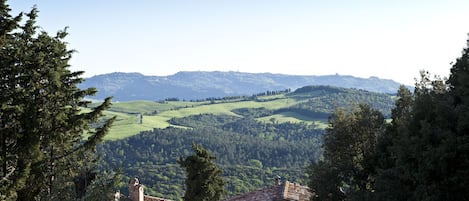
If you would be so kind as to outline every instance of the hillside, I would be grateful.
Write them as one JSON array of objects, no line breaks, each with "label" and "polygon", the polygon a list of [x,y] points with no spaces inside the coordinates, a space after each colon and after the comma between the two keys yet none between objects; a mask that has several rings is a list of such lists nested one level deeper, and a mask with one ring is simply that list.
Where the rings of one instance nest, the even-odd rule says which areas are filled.
[{"label": "hillside", "polygon": [[83,83],[79,85],[80,88],[95,87],[98,89],[98,94],[92,98],[101,100],[109,96],[113,96],[115,101],[148,100],[162,100],[168,98],[176,98],[188,100],[204,99],[208,97],[220,97],[248,95],[264,91],[289,89],[294,90],[301,87],[309,85],[326,85],[340,87],[361,89],[374,92],[389,93],[395,93],[400,84],[392,80],[380,79],[376,77],[365,78],[361,78],[350,76],[337,75],[315,76],[287,75],[282,74],[260,73],[224,72],[215,71],[213,72],[196,71],[192,72],[181,72],[168,76],[147,76],[137,73],[113,73],[94,76],[86,79]]},{"label": "hillside", "polygon": [[[250,96],[236,97],[228,97],[216,99],[197,101],[139,101],[119,102],[113,103],[112,107],[106,113],[107,116],[118,116],[109,134],[105,138],[109,140],[121,139],[130,136],[134,135],[142,131],[148,131],[154,128],[162,128],[180,126],[171,123],[171,119],[188,117],[194,115],[204,114],[221,115],[227,115],[239,117],[249,115],[255,118],[259,121],[267,122],[277,122],[282,123],[286,122],[314,124],[323,128],[326,126],[328,116],[333,112],[335,107],[346,107],[355,104],[364,103],[369,104],[383,112],[386,116],[390,116],[390,111],[394,104],[394,101],[391,95],[355,89],[350,89],[327,86],[306,86],[298,89],[292,92],[279,91],[269,95],[265,92]],[[139,124],[137,118],[138,114],[142,114],[143,121]]]},{"label": "hillside", "polygon": [[[143,101],[115,103],[108,115],[119,115],[107,139],[100,147],[103,165],[114,168],[121,168],[126,179],[137,176],[146,187],[146,192],[156,196],[180,200],[183,193],[184,181],[184,171],[177,165],[176,160],[191,153],[190,144],[194,142],[202,145],[214,153],[218,163],[224,171],[224,176],[229,182],[227,186],[230,195],[248,192],[271,184],[274,177],[280,175],[287,180],[305,184],[307,179],[304,170],[311,160],[317,160],[321,155],[321,143],[328,116],[334,111],[335,107],[349,107],[355,104],[364,103],[368,104],[389,116],[394,103],[393,97],[388,94],[378,93],[355,89],[350,89],[327,86],[304,86],[292,92],[283,91],[257,94],[252,96],[214,99],[207,101],[194,102],[184,101]],[[143,114],[142,124],[137,123],[137,113]]]}]

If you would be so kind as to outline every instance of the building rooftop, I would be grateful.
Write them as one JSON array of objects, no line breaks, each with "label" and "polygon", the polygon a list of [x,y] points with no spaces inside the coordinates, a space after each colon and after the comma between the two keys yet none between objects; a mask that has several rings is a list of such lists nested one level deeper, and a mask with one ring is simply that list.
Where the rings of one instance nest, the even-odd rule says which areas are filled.
[{"label": "building rooftop", "polygon": [[312,193],[310,192],[308,187],[286,181],[282,184],[279,185],[277,184],[273,186],[265,188],[242,195],[235,196],[224,200],[223,201],[264,201],[282,201],[286,200],[291,201],[309,201],[310,197],[311,197]]}]

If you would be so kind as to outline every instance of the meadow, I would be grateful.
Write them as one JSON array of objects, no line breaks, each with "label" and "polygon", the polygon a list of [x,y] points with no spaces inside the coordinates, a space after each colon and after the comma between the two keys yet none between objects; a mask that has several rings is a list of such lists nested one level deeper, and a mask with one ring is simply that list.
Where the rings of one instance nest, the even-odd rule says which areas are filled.
[{"label": "meadow", "polygon": [[[171,125],[168,121],[172,118],[179,118],[201,114],[228,115],[241,116],[233,112],[233,110],[243,108],[264,108],[269,110],[273,110],[290,107],[306,100],[305,98],[290,98],[285,94],[269,96],[261,97],[255,100],[236,99],[227,101],[228,100],[204,101],[199,102],[185,101],[142,101],[114,102],[111,107],[105,114],[108,117],[116,116],[117,117],[109,133],[105,138],[107,140],[116,140],[132,136],[143,131],[148,131],[154,128],[164,128],[172,126],[177,127],[176,125]],[[282,112],[277,114],[257,118],[257,120],[265,122],[274,122],[278,123],[291,122],[297,123],[301,122],[309,124],[314,123],[320,127],[325,128],[327,119],[321,119],[308,117],[294,112]],[[142,122],[140,125],[138,117],[141,113],[142,117]],[[96,103],[91,106],[98,104]]]},{"label": "meadow", "polygon": [[[152,101],[144,100],[140,101],[118,102],[114,102],[109,110],[105,112],[106,117],[117,116],[116,120],[111,128],[110,133],[104,138],[107,140],[117,140],[132,136],[143,131],[151,131],[155,128],[180,127],[169,123],[171,119],[188,117],[194,115],[206,114],[219,115],[226,115],[240,117],[245,117],[248,115],[259,121],[266,123],[286,123],[284,122],[312,124],[321,129],[327,128],[327,122],[328,116],[334,112],[335,108],[340,107],[347,107],[362,104],[368,104],[382,112],[385,116],[389,117],[391,109],[393,108],[395,99],[393,95],[364,91],[364,90],[340,88],[328,86],[308,86],[298,89],[293,92],[268,95],[258,95],[238,97],[212,99],[208,99],[203,101]],[[255,109],[247,113],[236,111],[240,109]],[[100,104],[96,102],[89,106],[92,107]],[[139,116],[143,117],[141,122]]]}]

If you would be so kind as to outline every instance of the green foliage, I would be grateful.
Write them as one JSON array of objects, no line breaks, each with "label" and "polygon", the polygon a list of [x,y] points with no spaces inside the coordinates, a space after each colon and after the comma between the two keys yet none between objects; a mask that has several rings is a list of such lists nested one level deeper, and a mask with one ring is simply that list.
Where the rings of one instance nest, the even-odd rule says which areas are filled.
[{"label": "green foliage", "polygon": [[[330,144],[328,137],[331,130],[336,130],[336,125],[340,128],[342,124],[331,125],[325,138],[325,161],[312,165],[310,185],[320,195],[311,199],[326,200],[467,200],[469,193],[467,189],[469,185],[469,86],[467,81],[469,77],[469,51],[467,47],[454,64],[449,79],[445,81],[439,77],[431,78],[428,72],[422,71],[420,80],[416,84],[413,95],[404,87],[400,88],[397,95],[396,107],[392,111],[392,121],[382,136],[378,135],[376,144],[361,155],[348,148],[356,147],[347,139],[336,140],[336,144]],[[361,124],[356,122],[348,125],[343,129],[339,129],[337,134],[344,133],[357,133],[353,129]],[[350,153],[352,161],[347,155],[331,154],[336,157],[331,160],[329,146],[344,148],[337,153]],[[362,168],[357,169],[355,159],[362,159]],[[341,194],[337,190],[338,185],[346,192]],[[344,118],[353,121],[357,117]]]},{"label": "green foliage", "polygon": [[450,102],[450,106],[454,112],[454,121],[452,121],[455,134],[451,140],[454,144],[447,143],[447,148],[451,149],[451,154],[455,154],[451,159],[459,162],[450,164],[455,166],[451,167],[451,171],[456,171],[449,175],[447,181],[453,190],[448,193],[455,193],[454,198],[465,198],[469,197],[467,190],[463,190],[469,186],[469,84],[467,81],[469,78],[469,39],[461,57],[457,59],[451,70],[451,75],[447,82],[449,88]]},{"label": "green foliage", "polygon": [[225,186],[226,182],[221,176],[222,170],[213,162],[216,158],[208,151],[204,149],[201,145],[191,144],[195,155],[188,156],[185,158],[179,158],[178,163],[181,167],[185,168],[186,172],[186,188],[184,196],[184,200],[197,201],[205,201],[220,200],[226,193]]},{"label": "green foliage", "polygon": [[307,100],[305,101],[299,101],[299,103],[293,106],[288,108],[289,111],[293,111],[306,116],[312,116],[318,118],[326,118],[338,107],[346,108],[355,105],[362,104],[366,104],[380,111],[384,116],[389,117],[394,101],[390,95],[381,93],[371,92],[363,90],[341,88],[329,86],[306,86],[296,90],[287,97],[298,100]]},{"label": "green foliage", "polygon": [[173,128],[155,129],[125,139],[113,141],[107,141],[102,144],[100,151],[103,155],[103,161],[113,167],[122,167],[123,174],[133,177],[138,177],[143,184],[168,198],[178,200],[183,196],[184,172],[177,164],[176,159],[180,157],[192,153],[191,142],[202,144],[217,157],[217,163],[223,170],[223,176],[228,179],[227,188],[229,195],[249,192],[272,184],[274,176],[279,175],[292,182],[305,183],[306,177],[303,171],[311,160],[315,160],[321,155],[320,140],[323,130],[316,128],[312,125],[296,123],[286,123],[276,124],[259,122],[252,118],[245,118],[223,115],[213,115],[205,114],[170,120],[172,123],[185,127],[190,127],[190,129]]},{"label": "green foliage", "polygon": [[[2,28],[0,38],[0,89],[3,93],[0,97],[0,130],[1,134],[0,145],[0,176],[0,198],[14,200],[62,200],[76,197],[72,180],[80,173],[92,167],[94,153],[96,144],[101,142],[114,119],[110,118],[102,123],[99,119],[112,102],[107,98],[103,103],[89,111],[84,113],[80,111],[80,107],[85,107],[90,103],[83,98],[95,94],[96,90],[92,88],[83,90],[78,88],[77,84],[83,81],[80,75],[84,72],[70,72],[68,63],[73,52],[67,49],[64,39],[67,34],[65,30],[57,32],[56,36],[50,36],[45,32],[39,32],[36,23],[38,9],[34,8],[26,15],[25,24],[19,24],[21,16],[11,17],[5,1],[0,1],[0,24]],[[101,123],[94,129],[88,125]],[[84,139],[85,131],[88,135],[88,139]]]},{"label": "green foliage", "polygon": [[[187,108],[201,105],[208,104],[207,102],[192,102],[184,101],[186,102],[180,101],[130,101],[126,102],[117,102],[110,107],[108,111],[111,111],[119,113],[130,114],[136,114],[141,113],[145,115],[154,115],[164,111],[181,109],[182,108]],[[94,106],[99,104],[97,101],[96,103],[90,104],[90,106]]]},{"label": "green foliage", "polygon": [[122,177],[122,173],[120,170],[116,172],[112,171],[110,172],[104,171],[100,172],[92,181],[86,190],[86,194],[84,195],[83,200],[88,201],[93,201],[114,200],[114,193],[118,191],[122,187],[124,186]]},{"label": "green foliage", "polygon": [[406,157],[401,157],[401,160],[408,160],[409,158],[405,159],[408,155],[412,146],[408,137],[408,133],[407,129],[411,121],[412,113],[414,102],[414,95],[405,86],[401,86],[398,91],[397,95],[396,106],[392,111],[392,119],[391,124],[387,125],[386,132],[378,140],[378,144],[375,156],[376,177],[374,187],[375,192],[373,196],[374,199],[385,200],[405,200],[411,197],[410,194],[413,191],[405,184],[411,181],[406,178],[408,174],[403,174],[395,168],[396,162],[396,157],[398,154],[402,156],[407,155]]},{"label": "green foliage", "polygon": [[[391,134],[394,138],[390,141],[388,150],[392,150],[387,158],[396,159],[387,161],[395,161],[384,166],[379,173],[376,187],[378,200],[385,196],[392,196],[391,198],[400,198],[405,197],[409,200],[463,200],[461,195],[462,188],[457,184],[453,183],[456,178],[460,178],[458,171],[459,165],[455,164],[457,153],[454,147],[458,147],[458,142],[456,142],[456,136],[453,132],[455,124],[455,116],[449,102],[451,98],[447,95],[445,83],[441,79],[430,80],[428,72],[422,72],[420,81],[416,85],[415,91],[412,99],[407,95],[401,97],[397,105],[390,130]],[[385,188],[390,184],[397,184],[397,188]],[[465,160],[457,160],[461,163]]]},{"label": "green foliage", "polygon": [[310,188],[313,189],[318,196],[311,199],[316,200],[336,200],[351,199],[362,200],[361,194],[372,192],[371,186],[373,182],[371,175],[374,168],[374,164],[372,160],[377,144],[377,139],[381,136],[384,131],[384,116],[378,111],[373,109],[366,105],[359,105],[356,110],[349,112],[339,109],[330,117],[329,121],[330,127],[326,129],[326,133],[324,136],[324,159],[312,165],[310,175]]},{"label": "green foliage", "polygon": [[[277,174],[290,181],[306,183],[305,169],[311,160],[317,160],[322,152],[320,146],[322,133],[328,125],[324,123],[329,115],[335,109],[331,108],[314,114],[313,105],[326,105],[327,98],[345,98],[341,103],[376,100],[382,100],[368,97],[382,97],[385,104],[393,105],[391,95],[372,93],[366,91],[319,86],[309,91],[258,97],[263,100],[216,100],[212,105],[205,102],[195,102],[199,105],[186,105],[192,102],[169,102],[153,104],[156,108],[146,108],[151,111],[156,110],[161,111],[156,114],[144,115],[143,125],[136,124],[136,116],[115,111],[108,114],[119,115],[113,128],[119,131],[137,131],[144,126],[148,130],[129,138],[104,143],[103,147],[104,161],[115,168],[122,166],[124,175],[138,176],[141,182],[145,184],[155,196],[162,194],[169,198],[176,200],[182,198],[183,171],[175,165],[177,158],[181,155],[188,155],[191,151],[190,144],[194,142],[205,146],[218,156],[217,162],[224,170],[224,177],[228,179],[227,189],[229,195],[244,193],[270,185]],[[139,105],[149,105],[139,102],[136,104],[120,103],[113,104],[118,108],[127,108],[137,112]],[[175,106],[169,109],[158,109],[165,104]],[[386,112],[390,105],[379,109]],[[151,126],[158,127],[154,130]],[[164,122],[168,126],[162,126]]]},{"label": "green foliage", "polygon": [[334,167],[331,161],[326,161],[322,160],[316,162],[311,165],[308,169],[309,176],[308,185],[315,195],[310,200],[335,201],[342,201],[346,196],[340,189],[339,185],[343,185],[341,179],[339,176],[341,172],[338,168]]},{"label": "green foliage", "polygon": [[[114,103],[110,110],[105,113],[108,116],[118,116],[105,140],[117,140],[137,134],[142,131],[150,131],[154,128],[165,128],[169,126],[180,126],[180,123],[176,123],[171,119],[182,118],[201,114],[230,115],[234,117],[246,117],[253,118],[268,123],[302,123],[319,125],[323,128],[327,127],[327,119],[330,114],[334,112],[335,107],[347,107],[351,104],[358,104],[363,103],[368,104],[382,112],[387,117],[389,117],[394,104],[392,95],[369,92],[362,90],[340,88],[327,86],[308,86],[291,93],[283,93],[272,95],[265,95],[259,96],[254,100],[250,97],[239,98],[235,99],[218,99],[211,103],[206,101],[202,102],[194,102],[180,101],[176,102],[168,101],[157,102],[145,101],[122,102]],[[143,114],[143,124],[137,124],[137,113]]]}]

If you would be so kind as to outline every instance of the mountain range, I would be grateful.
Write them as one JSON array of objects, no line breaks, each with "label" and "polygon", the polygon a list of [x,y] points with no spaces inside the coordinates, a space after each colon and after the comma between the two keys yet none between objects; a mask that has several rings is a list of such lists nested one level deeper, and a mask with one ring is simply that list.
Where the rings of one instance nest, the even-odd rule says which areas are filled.
[{"label": "mountain range", "polygon": [[165,76],[148,76],[138,73],[124,73],[118,72],[93,76],[87,79],[78,86],[82,88],[95,87],[99,91],[95,96],[91,98],[100,100],[113,95],[113,101],[150,100],[161,100],[169,98],[174,98],[186,100],[192,100],[205,99],[211,97],[219,97],[252,95],[260,92],[284,90],[289,89],[294,90],[301,87],[309,85],[326,85],[340,87],[361,89],[373,92],[390,93],[395,93],[401,84],[392,80],[386,79],[381,79],[377,77],[363,78],[345,75],[324,75],[320,76],[312,75],[294,75],[263,73],[251,73],[228,71],[230,72],[214,71],[182,71],[173,75]]}]

